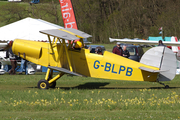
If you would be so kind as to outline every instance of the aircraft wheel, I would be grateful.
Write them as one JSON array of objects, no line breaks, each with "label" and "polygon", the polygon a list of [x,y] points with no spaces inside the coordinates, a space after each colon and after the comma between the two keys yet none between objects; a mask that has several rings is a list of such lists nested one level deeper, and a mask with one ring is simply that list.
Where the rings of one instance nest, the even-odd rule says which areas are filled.
[{"label": "aircraft wheel", "polygon": [[167,85],[166,84],[165,89],[168,89],[169,87],[169,85]]},{"label": "aircraft wheel", "polygon": [[43,79],[39,81],[38,84],[38,88],[41,89],[49,89],[49,82],[46,80]]},{"label": "aircraft wheel", "polygon": [[51,88],[55,88],[56,85],[56,81],[49,84],[50,89]]}]

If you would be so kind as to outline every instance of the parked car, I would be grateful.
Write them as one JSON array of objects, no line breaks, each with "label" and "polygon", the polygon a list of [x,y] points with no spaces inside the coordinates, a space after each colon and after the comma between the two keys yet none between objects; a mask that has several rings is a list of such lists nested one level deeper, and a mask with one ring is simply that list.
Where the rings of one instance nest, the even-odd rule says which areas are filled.
[{"label": "parked car", "polygon": [[137,45],[123,44],[127,46],[126,49],[129,51],[130,55],[129,59],[135,60],[135,61],[139,62],[141,58],[144,53],[144,52],[141,46]]}]

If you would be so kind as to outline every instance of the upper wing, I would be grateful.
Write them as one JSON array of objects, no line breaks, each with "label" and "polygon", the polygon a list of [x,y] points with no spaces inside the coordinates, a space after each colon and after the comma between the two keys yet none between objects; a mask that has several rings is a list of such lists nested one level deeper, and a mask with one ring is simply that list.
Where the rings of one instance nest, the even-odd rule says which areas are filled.
[{"label": "upper wing", "polygon": [[[119,39],[109,38],[110,42],[118,41],[124,43],[133,44],[137,44],[152,45],[158,45],[158,41],[154,41],[144,40],[139,40],[125,39]],[[180,42],[171,42],[163,41],[163,44],[169,46],[180,46]]]},{"label": "upper wing", "polygon": [[40,31],[41,33],[56,37],[68,40],[75,40],[81,38],[87,38],[92,36],[79,30],[74,29],[70,28],[65,28],[67,29],[58,29],[44,30]]}]

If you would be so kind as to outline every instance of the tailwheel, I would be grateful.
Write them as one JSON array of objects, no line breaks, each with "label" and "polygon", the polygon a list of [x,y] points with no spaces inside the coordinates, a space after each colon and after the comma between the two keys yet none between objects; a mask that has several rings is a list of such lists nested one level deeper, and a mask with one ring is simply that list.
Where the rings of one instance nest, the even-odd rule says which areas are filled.
[{"label": "tailwheel", "polygon": [[56,81],[55,81],[49,84],[50,89],[51,88],[55,88],[56,85]]},{"label": "tailwheel", "polygon": [[169,85],[165,85],[165,84],[158,81],[158,83],[162,84],[163,86],[164,84],[165,89],[168,89],[169,87]]},{"label": "tailwheel", "polygon": [[169,85],[165,85],[165,89],[168,89],[169,87]]},{"label": "tailwheel", "polygon": [[37,86],[38,86],[39,89],[49,89],[49,85],[50,86],[48,81],[43,79],[39,81]]}]

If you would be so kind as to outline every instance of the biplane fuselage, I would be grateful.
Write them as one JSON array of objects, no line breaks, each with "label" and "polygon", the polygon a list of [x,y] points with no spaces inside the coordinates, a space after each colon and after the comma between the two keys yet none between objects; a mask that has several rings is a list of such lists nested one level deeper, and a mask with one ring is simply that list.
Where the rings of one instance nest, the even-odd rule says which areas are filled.
[{"label": "biplane fuselage", "polygon": [[[69,74],[79,76],[84,76],[98,78],[118,80],[139,81],[147,81],[156,82],[157,78],[161,81],[169,81],[173,79],[175,75],[175,70],[176,66],[173,61],[177,60],[171,50],[169,50],[165,47],[153,48],[147,52],[143,55],[143,59],[141,63],[129,59],[115,54],[107,51],[104,51],[103,55],[99,55],[94,53],[90,53],[90,50],[84,48],[83,39],[81,38],[87,38],[92,36],[81,31],[74,29],[67,28],[63,29],[59,29],[45,30],[39,32],[47,35],[50,43],[44,43],[35,41],[31,41],[18,39],[14,40],[12,50],[15,54],[27,60],[36,64],[44,66],[48,68],[45,79],[38,81],[38,88],[43,89],[48,89],[49,87],[54,88],[56,84],[56,80],[63,76],[65,74]],[[69,40],[73,41],[78,39],[81,41],[83,46],[80,50],[74,50],[70,41],[67,45],[64,40]],[[59,74],[53,77],[53,70],[59,71]],[[171,66],[167,65],[168,62]]]},{"label": "biplane fuselage", "polygon": [[[148,66],[140,63],[120,56],[109,52],[105,51],[103,55],[99,55],[94,53],[90,53],[89,49],[82,48],[81,50],[77,50],[70,48],[67,46],[65,46],[68,52],[68,54],[67,55],[65,50],[65,49],[62,44],[59,44],[53,45],[53,51],[49,48],[51,47],[49,43],[45,43],[33,41],[24,40],[16,39],[13,44],[13,49],[18,56],[19,53],[20,57],[21,57],[26,59],[36,64],[38,64],[46,67],[50,66],[68,69],[68,71],[71,66],[73,71],[73,72],[78,73],[84,76],[99,78],[109,79],[120,80],[143,81],[156,81],[157,77],[157,73],[148,73],[150,72],[140,70],[139,67],[141,66],[156,70],[159,70],[159,68]],[[68,64],[68,60],[67,56],[69,54],[70,64]]]}]

